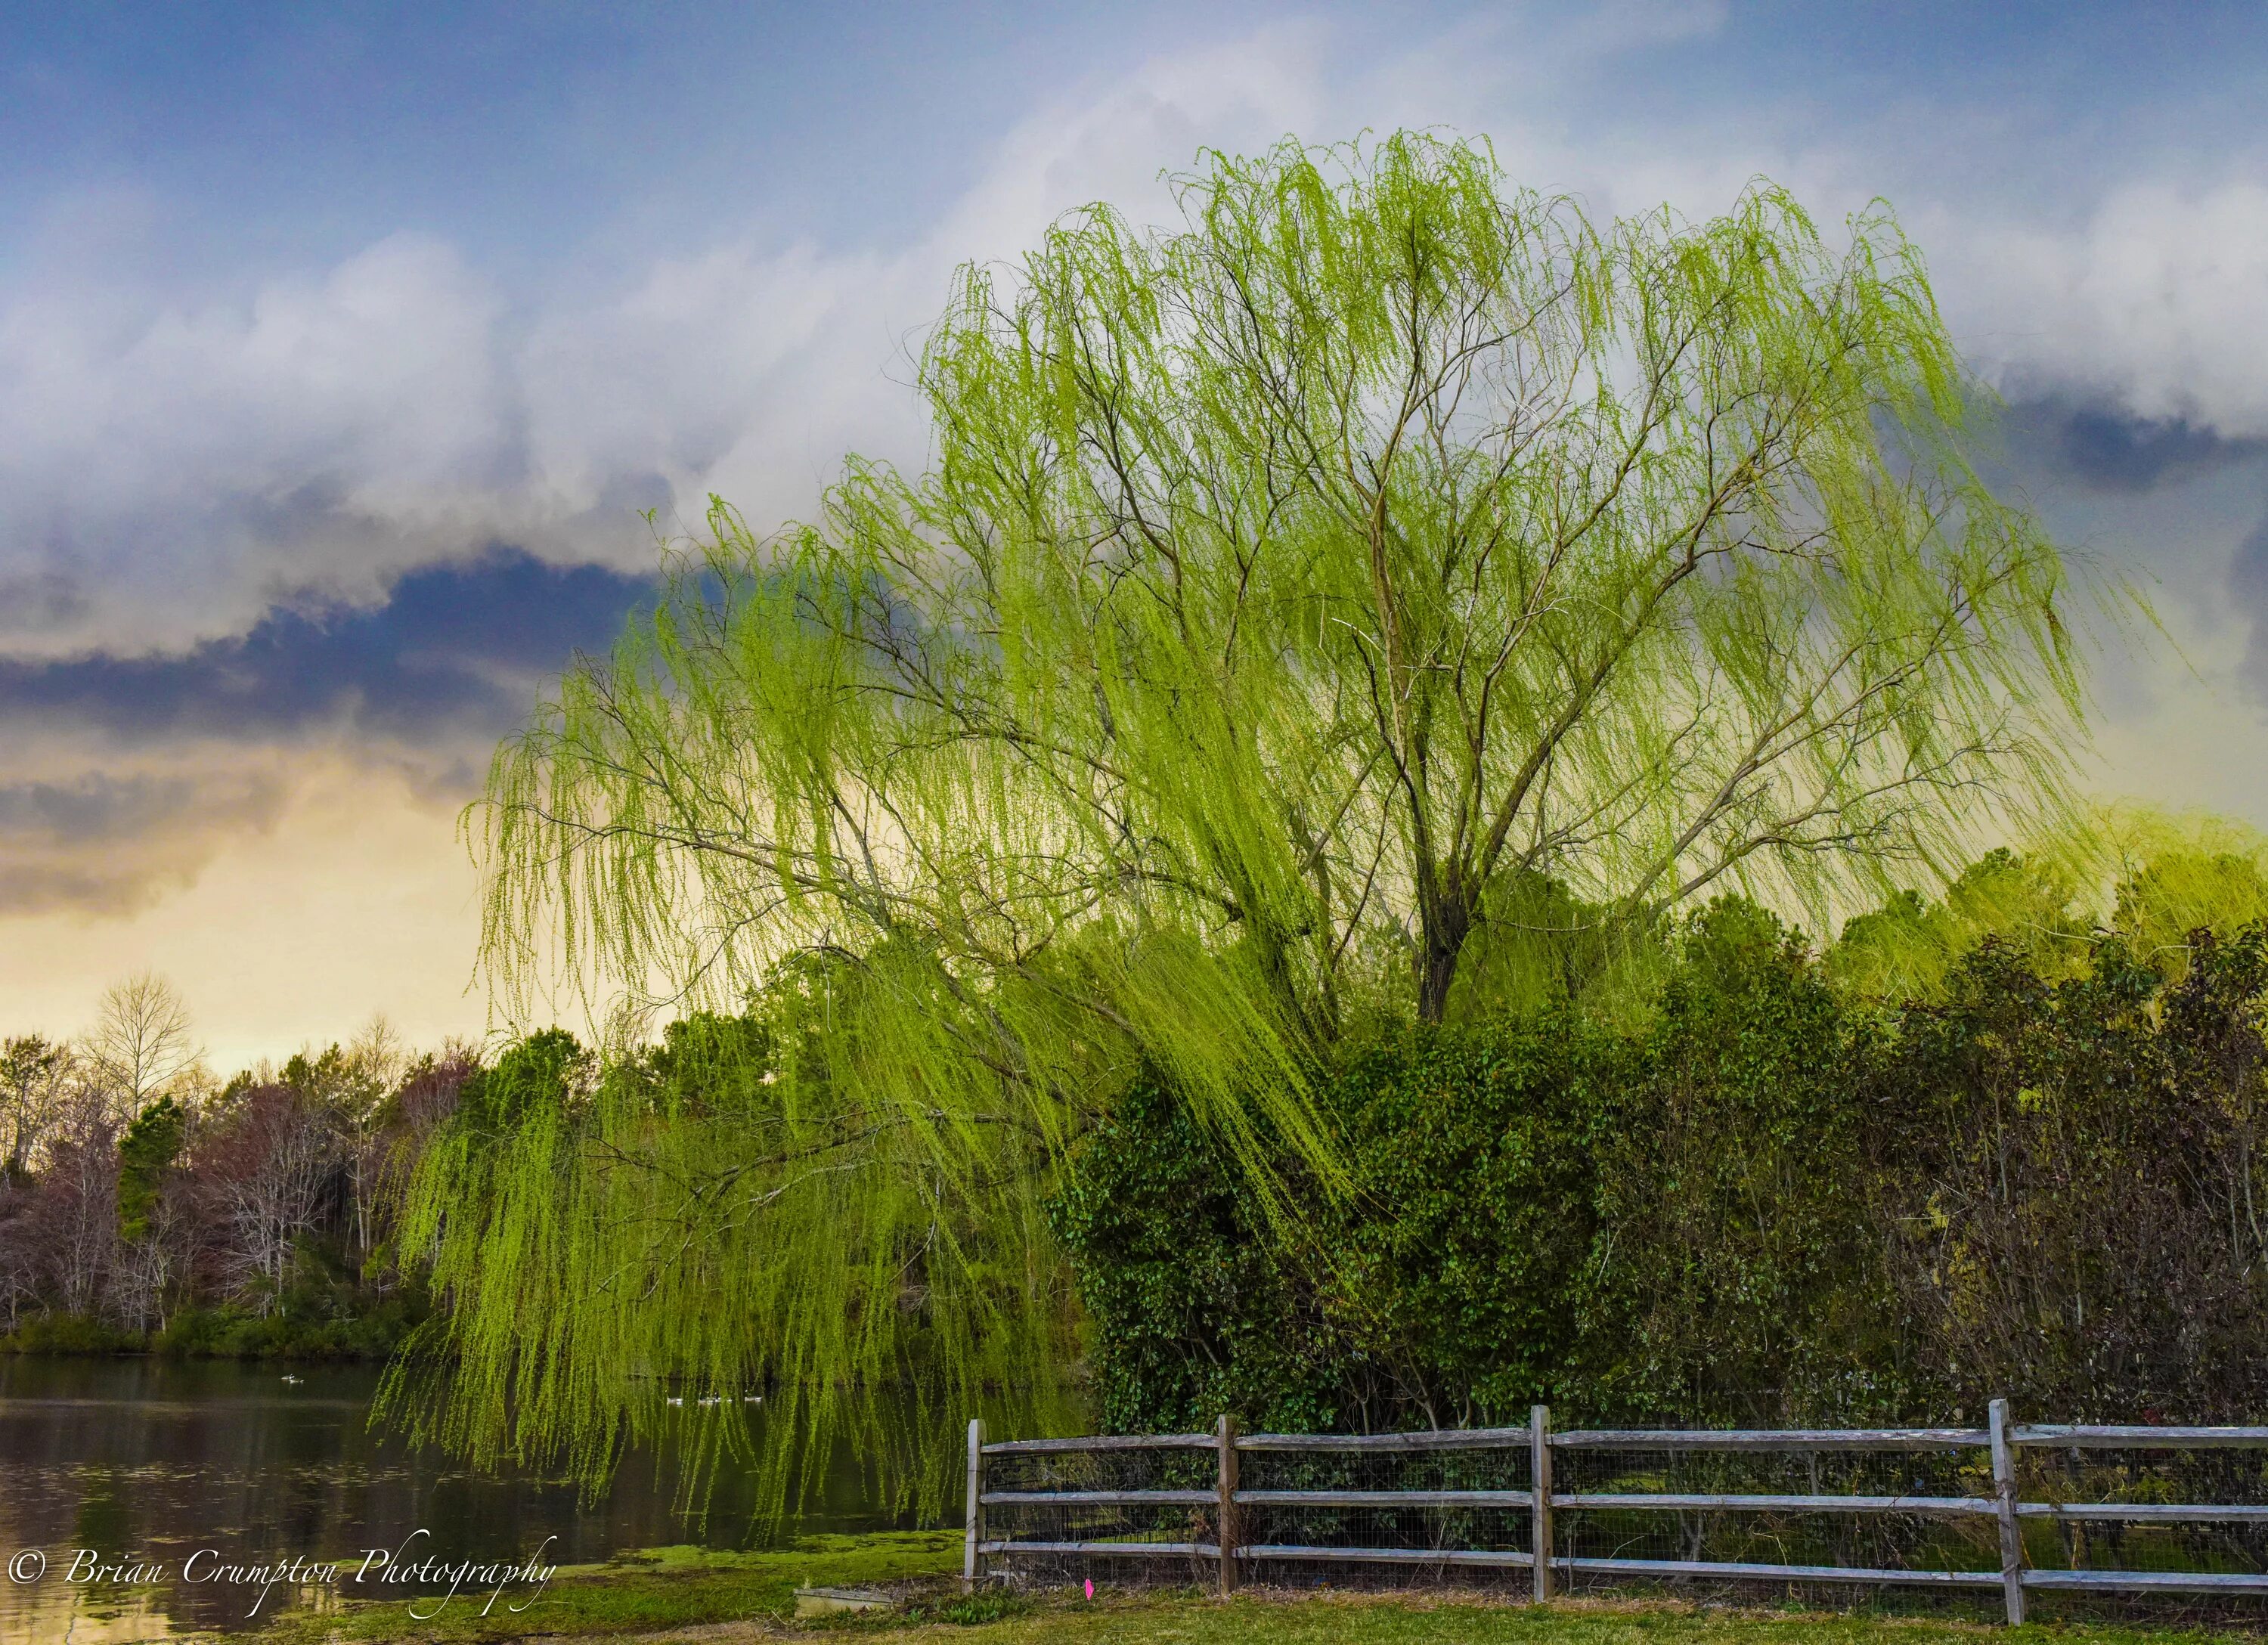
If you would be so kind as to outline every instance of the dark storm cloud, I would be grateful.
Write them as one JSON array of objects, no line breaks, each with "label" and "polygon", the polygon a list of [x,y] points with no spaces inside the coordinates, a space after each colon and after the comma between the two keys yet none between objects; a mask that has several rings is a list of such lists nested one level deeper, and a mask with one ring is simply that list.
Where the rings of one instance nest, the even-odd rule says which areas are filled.
[{"label": "dark storm cloud", "polygon": [[2063,468],[2095,490],[2139,492],[2214,468],[2268,454],[2268,441],[2228,439],[2182,419],[2154,420],[2132,417],[2114,409],[2093,407],[2059,410],[2055,452]]},{"label": "dark storm cloud", "polygon": [[85,913],[123,913],[148,903],[165,884],[186,882],[225,839],[273,826],[286,800],[286,784],[275,770],[207,767],[190,771],[83,774],[62,780],[0,780],[0,915],[33,914],[64,910]]},{"label": "dark storm cloud", "polygon": [[210,781],[186,775],[94,773],[67,781],[0,782],[0,840],[14,845],[97,845],[135,837],[160,827],[177,825],[189,816],[225,810],[235,815],[269,808],[266,805],[246,806],[245,800],[273,802],[272,786],[217,797]]},{"label": "dark storm cloud", "polygon": [[244,636],[206,642],[185,652],[131,658],[94,653],[57,660],[0,659],[0,714],[30,724],[93,727],[130,742],[194,735],[250,741],[288,739],[303,731],[341,726],[408,741],[500,735],[528,712],[533,681],[562,667],[574,650],[604,647],[620,630],[627,612],[651,591],[650,581],[591,566],[557,569],[518,550],[497,550],[469,564],[431,567],[403,576],[377,608],[275,606]]},{"label": "dark storm cloud", "polygon": [[57,912],[116,915],[131,912],[153,900],[152,892],[166,881],[164,874],[145,870],[138,864],[123,873],[104,863],[75,862],[55,865],[0,860],[0,916],[31,916]]}]

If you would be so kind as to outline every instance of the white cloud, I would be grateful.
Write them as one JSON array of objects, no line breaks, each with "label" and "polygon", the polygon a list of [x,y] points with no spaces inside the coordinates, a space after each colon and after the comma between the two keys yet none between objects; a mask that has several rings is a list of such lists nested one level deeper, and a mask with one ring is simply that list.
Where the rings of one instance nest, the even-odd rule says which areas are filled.
[{"label": "white cloud", "polygon": [[0,575],[43,595],[40,624],[0,623],[12,649],[166,645],[239,629],[280,592],[306,587],[369,598],[392,572],[505,538],[557,558],[642,564],[651,546],[632,510],[660,503],[696,517],[707,491],[724,491],[760,523],[806,509],[847,448],[918,461],[923,436],[903,350],[941,305],[953,264],[1027,246],[1057,212],[1094,197],[1162,208],[1160,167],[1186,163],[1208,141],[1249,147],[1306,125],[1316,111],[1318,33],[1294,28],[1266,32],[1229,48],[1167,58],[1072,92],[1007,133],[977,186],[896,249],[838,253],[806,242],[765,250],[756,229],[652,263],[622,288],[516,308],[451,246],[426,236],[394,236],[315,276],[271,277],[236,301],[153,303],[131,287],[70,284],[0,296]]},{"label": "white cloud", "polygon": [[[272,275],[231,299],[153,299],[148,267],[0,291],[0,587],[40,591],[38,613],[0,614],[8,645],[169,645],[240,628],[279,592],[305,586],[365,598],[397,571],[505,538],[550,557],[641,565],[650,547],[633,510],[659,504],[688,518],[717,490],[761,524],[807,509],[846,448],[918,461],[924,438],[906,358],[963,258],[1013,256],[1061,210],[1101,197],[1151,219],[1169,210],[1160,170],[1189,166],[1201,144],[1251,150],[1279,137],[1426,123],[1491,135],[1521,181],[1580,190],[1598,211],[1638,210],[1667,198],[1694,215],[1719,209],[1759,171],[1788,182],[1827,219],[1889,188],[1934,256],[1943,299],[1965,343],[2015,392],[2051,387],[2242,434],[2268,431],[2268,360],[2245,341],[2268,336],[2268,190],[2242,181],[2202,190],[2129,188],[2068,228],[2020,227],[1977,195],[1912,193],[1886,122],[1859,140],[1764,97],[1715,99],[1706,114],[1646,113],[1643,86],[1608,98],[1635,62],[1662,63],[1726,26],[1717,0],[1632,0],[1573,18],[1502,13],[1349,61],[1344,33],[1295,24],[1103,74],[1060,92],[999,138],[976,184],[914,232],[850,252],[728,221],[715,241],[651,259],[615,287],[512,295],[441,240],[399,234],[314,273]],[[107,254],[149,244],[104,218]],[[1926,109],[1896,116],[1921,132]]]},{"label": "white cloud", "polygon": [[320,564],[314,579],[367,587],[389,556],[383,539],[426,534],[490,491],[511,467],[509,391],[495,355],[498,299],[447,246],[426,238],[396,235],[344,261],[316,280],[272,279],[244,303],[149,307],[113,291],[49,291],[19,296],[0,313],[0,568],[77,585],[87,620],[134,613],[159,633],[237,617],[303,555]]},{"label": "white cloud", "polygon": [[2058,393],[2108,402],[2141,418],[2184,419],[2231,439],[2268,436],[2268,185],[2242,178],[2195,189],[2155,183],[2124,187],[2108,194],[2078,226],[2062,229],[1948,220],[1934,234],[1944,301],[1970,349],[2011,395]]},{"label": "white cloud", "polygon": [[967,260],[1012,257],[1065,209],[1106,198],[1138,218],[1163,216],[1170,203],[1160,169],[1189,165],[1203,144],[1256,147],[1308,125],[1318,107],[1322,35],[1308,28],[1269,30],[1233,48],[1163,58],[1116,78],[1076,88],[1006,133],[980,181],[920,235],[892,252],[833,254],[805,242],[767,254],[743,244],[656,265],[633,290],[544,316],[525,357],[532,461],[557,507],[585,510],[629,476],[660,475],[688,513],[715,490],[761,522],[806,510],[848,449],[910,462],[924,454],[920,409],[907,385],[920,334],[945,301],[952,269]]},{"label": "white cloud", "polygon": [[12,386],[0,409],[0,458],[14,479],[90,504],[116,494],[117,484],[209,503],[238,490],[269,495],[331,470],[350,453],[379,507],[461,492],[488,483],[497,458],[499,386],[490,345],[497,302],[447,246],[422,237],[394,236],[343,262],[318,281],[274,280],[241,307],[166,308],[137,319],[54,296],[12,305],[0,322],[0,355]]}]

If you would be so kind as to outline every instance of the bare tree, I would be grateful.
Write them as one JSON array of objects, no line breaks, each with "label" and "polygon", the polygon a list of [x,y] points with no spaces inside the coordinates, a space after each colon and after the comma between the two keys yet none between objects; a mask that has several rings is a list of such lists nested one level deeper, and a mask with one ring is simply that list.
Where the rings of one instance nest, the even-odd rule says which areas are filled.
[{"label": "bare tree", "polygon": [[286,1284],[297,1240],[317,1227],[343,1164],[347,1140],[334,1110],[311,1094],[284,1083],[254,1087],[242,1094],[231,1111],[203,1125],[197,1144],[197,1170],[209,1220],[215,1227],[224,1280],[235,1293],[254,1297],[265,1313]]},{"label": "bare tree", "polygon": [[349,1139],[348,1160],[351,1200],[350,1249],[358,1256],[366,1255],[372,1247],[373,1206],[384,1173],[387,1149],[382,1132],[387,1105],[409,1070],[409,1059],[401,1036],[383,1013],[374,1013],[361,1032],[349,1044],[343,1059],[345,1076],[338,1106]]},{"label": "bare tree", "polygon": [[[386,1105],[379,1129],[370,1144],[376,1168],[372,1194],[374,1217],[392,1222],[406,1196],[419,1160],[436,1131],[454,1113],[463,1086],[481,1066],[478,1049],[462,1040],[446,1041],[439,1051],[425,1053],[407,1069]],[[382,1289],[387,1281],[382,1274],[376,1279]]]},{"label": "bare tree", "polygon": [[151,1232],[142,1239],[119,1242],[106,1295],[107,1311],[113,1322],[129,1331],[162,1331],[167,1324],[166,1295],[177,1271],[176,1246],[180,1236],[170,1205],[162,1203],[151,1217]]},{"label": "bare tree", "polygon": [[382,1012],[374,1012],[359,1033],[348,1044],[346,1059],[380,1099],[388,1095],[409,1064],[409,1050],[400,1031]]},{"label": "bare tree", "polygon": [[0,1306],[5,1309],[7,1329],[14,1330],[24,1305],[37,1299],[43,1272],[35,1207],[38,1184],[19,1177],[0,1177]]},{"label": "bare tree", "polygon": [[114,1265],[118,1249],[116,1125],[104,1094],[82,1086],[74,1089],[47,1144],[44,1164],[28,1208],[28,1234],[53,1299],[65,1312],[84,1313],[92,1310]]},{"label": "bare tree", "polygon": [[103,995],[95,1025],[86,1037],[86,1055],[125,1114],[136,1113],[169,1083],[195,1066],[202,1054],[194,1037],[185,1002],[171,982],[146,970],[112,986]]}]

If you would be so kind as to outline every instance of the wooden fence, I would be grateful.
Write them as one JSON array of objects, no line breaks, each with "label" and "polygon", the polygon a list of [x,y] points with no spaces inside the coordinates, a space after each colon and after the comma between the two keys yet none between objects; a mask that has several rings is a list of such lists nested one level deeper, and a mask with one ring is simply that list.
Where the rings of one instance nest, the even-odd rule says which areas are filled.
[{"label": "wooden fence", "polygon": [[[2268,1594],[2268,1574],[2029,1568],[2020,1528],[2025,1519],[2161,1524],[2268,1521],[2268,1503],[2064,1502],[2019,1500],[2016,1458],[2024,1448],[2173,1451],[2210,1448],[2268,1448],[2268,1427],[2015,1425],[2004,1399],[1991,1402],[1988,1427],[1852,1430],[1551,1430],[1548,1407],[1534,1406],[1528,1427],[1355,1435],[1240,1434],[1226,1417],[1213,1433],[986,1442],[981,1420],[969,1423],[964,1580],[973,1588],[990,1562],[1026,1556],[1176,1557],[1214,1563],[1223,1593],[1236,1587],[1240,1570],[1277,1560],[1530,1569],[1535,1599],[1549,1598],[1559,1576],[1729,1580],[2000,1590],[2008,1622],[2022,1622],[2027,1591],[2051,1590],[2206,1595]],[[2000,1560],[1998,1571],[1908,1568],[1553,1555],[1552,1513],[1561,1509],[1970,1516],[1997,1520]],[[1806,1453],[1990,1450],[1993,1494],[1964,1496],[1556,1492],[1552,1487],[1554,1456],[1583,1450]],[[1255,1490],[1239,1486],[1239,1458],[1259,1452],[1417,1452],[1458,1450],[1526,1450],[1532,1489],[1457,1491]],[[1239,1509],[1285,1509],[1473,1508],[1528,1510],[1528,1549],[1343,1546],[1239,1540]],[[989,1458],[1115,1451],[1211,1452],[1213,1483],[1193,1489],[1005,1491],[986,1488]],[[1044,1541],[987,1538],[988,1509],[1167,1506],[1210,1509],[1217,1541]]]}]

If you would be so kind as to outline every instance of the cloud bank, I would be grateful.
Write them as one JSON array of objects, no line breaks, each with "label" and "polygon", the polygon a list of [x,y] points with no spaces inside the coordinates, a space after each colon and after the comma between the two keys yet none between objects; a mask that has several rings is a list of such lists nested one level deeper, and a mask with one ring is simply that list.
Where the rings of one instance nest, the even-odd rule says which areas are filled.
[{"label": "cloud bank", "polygon": [[[397,232],[318,270],[255,276],[246,289],[189,299],[71,278],[0,290],[0,643],[17,654],[175,647],[245,631],[278,600],[311,592],[368,603],[400,573],[507,540],[550,564],[649,564],[642,509],[697,516],[707,491],[724,491],[759,521],[806,511],[847,448],[917,461],[923,444],[906,359],[961,259],[1013,255],[1058,211],[1098,197],[1158,219],[1169,210],[1159,169],[1190,164],[1202,145],[1253,149],[1292,129],[1322,134],[1440,119],[1492,134],[1516,171],[1611,209],[1721,206],[1757,170],[1784,177],[1830,214],[1890,185],[1880,161],[1807,138],[1804,120],[1764,103],[1694,140],[1642,125],[1573,142],[1565,126],[1585,78],[1638,52],[1677,52],[1724,29],[1721,7],[1632,4],[1524,31],[1469,23],[1350,70],[1321,26],[1280,26],[1220,48],[1167,56],[1042,107],[1001,139],[975,186],[888,249],[845,250],[728,223],[711,245],[651,257],[606,285],[515,290],[438,237]],[[1907,196],[1908,215],[1935,254],[1945,306],[1972,355],[2014,398],[2054,397],[2228,440],[2268,436],[2268,365],[2240,340],[2268,335],[2268,187],[2242,180],[2116,188],[2064,227],[2010,220],[2004,201]]]},{"label": "cloud bank", "polygon": [[[1250,151],[1292,130],[1318,137],[1426,123],[1489,134],[1521,180],[1578,191],[1597,210],[1718,210],[1753,174],[1786,181],[1827,220],[1888,192],[1929,252],[1948,319],[1989,379],[2051,427],[2056,470],[2089,497],[2139,498],[2262,461],[2268,424],[2268,186],[2242,167],[2141,179],[2059,155],[2052,197],[2032,203],[1985,179],[1965,143],[2018,155],[2053,136],[1909,100],[1841,123],[1791,92],[1693,89],[1736,23],[1722,4],[1631,4],[1566,19],[1480,18],[1393,37],[1294,19],[1058,87],[994,141],[968,188],[918,220],[854,246],[723,210],[704,243],[581,259],[541,275],[487,265],[448,237],[405,228],[308,267],[247,267],[173,286],[153,275],[166,249],[134,210],[89,210],[103,259],[56,254],[0,274],[0,911],[131,911],[194,876],[221,840],[275,825],[304,759],[342,757],[410,778],[412,792],[453,804],[568,651],[603,645],[642,594],[653,557],[647,510],[667,529],[720,491],[760,526],[807,511],[848,449],[918,463],[925,450],[909,358],[961,260],[1013,256],[1059,212],[1099,197],[1151,221],[1171,215],[1162,170],[1189,166],[1204,145]],[[2216,583],[2244,611],[2268,610],[2257,538]]]}]

